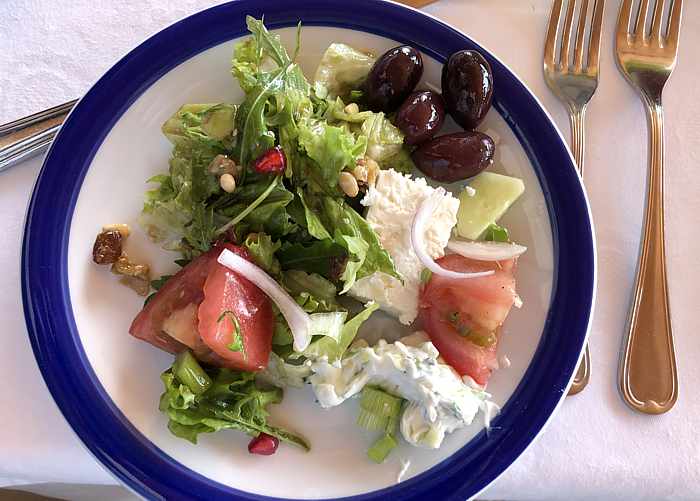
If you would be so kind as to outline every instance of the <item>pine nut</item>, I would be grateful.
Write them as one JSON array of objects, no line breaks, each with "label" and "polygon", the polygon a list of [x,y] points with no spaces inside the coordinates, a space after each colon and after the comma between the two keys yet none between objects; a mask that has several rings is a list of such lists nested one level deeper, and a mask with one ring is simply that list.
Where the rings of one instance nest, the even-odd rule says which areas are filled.
[{"label": "pine nut", "polygon": [[221,188],[227,193],[231,193],[235,190],[236,186],[236,182],[234,176],[228,173],[226,173],[221,176],[219,180]]},{"label": "pine nut", "polygon": [[359,191],[359,187],[357,181],[353,175],[348,172],[344,171],[340,174],[339,181],[339,185],[341,189],[344,193],[350,197],[354,197],[358,195]]},{"label": "pine nut", "polygon": [[351,103],[347,105],[346,105],[343,111],[347,114],[355,114],[359,112],[359,106],[355,103]]}]

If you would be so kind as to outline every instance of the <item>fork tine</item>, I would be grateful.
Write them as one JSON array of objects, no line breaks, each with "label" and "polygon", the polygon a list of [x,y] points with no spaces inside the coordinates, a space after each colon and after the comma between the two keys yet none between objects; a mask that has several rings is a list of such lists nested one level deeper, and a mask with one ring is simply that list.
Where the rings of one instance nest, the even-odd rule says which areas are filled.
[{"label": "fork tine", "polygon": [[563,36],[562,40],[561,59],[561,67],[565,69],[569,66],[570,53],[571,49],[571,40],[573,19],[575,3],[575,0],[568,0],[567,9],[562,34]]},{"label": "fork tine", "polygon": [[673,0],[673,3],[671,7],[670,17],[666,40],[666,45],[674,50],[677,50],[677,48],[680,30],[682,6],[682,0]]},{"label": "fork tine", "polygon": [[661,39],[661,32],[662,20],[663,16],[664,0],[656,0],[656,3],[654,11],[652,20],[651,37],[652,42],[660,43]]},{"label": "fork tine", "polygon": [[640,39],[644,39],[646,34],[645,26],[648,15],[650,4],[650,0],[641,0],[640,4],[634,32],[636,38]]},{"label": "fork tine", "polygon": [[552,7],[546,37],[544,55],[544,59],[545,65],[550,65],[554,67],[556,63],[556,47],[557,29],[562,9],[562,0],[555,0]]},{"label": "fork tine", "polygon": [[584,38],[587,16],[589,0],[583,0],[583,1],[579,15],[576,37],[574,59],[574,71],[578,73],[581,72],[583,65],[584,43]]},{"label": "fork tine", "polygon": [[605,0],[595,0],[593,11],[592,23],[590,32],[590,36],[588,60],[587,71],[592,72],[597,72],[599,63],[601,34],[602,28],[603,15]]},{"label": "fork tine", "polygon": [[616,45],[621,46],[625,44],[629,35],[629,25],[632,15],[632,0],[623,0],[621,4],[618,19],[616,33]]}]

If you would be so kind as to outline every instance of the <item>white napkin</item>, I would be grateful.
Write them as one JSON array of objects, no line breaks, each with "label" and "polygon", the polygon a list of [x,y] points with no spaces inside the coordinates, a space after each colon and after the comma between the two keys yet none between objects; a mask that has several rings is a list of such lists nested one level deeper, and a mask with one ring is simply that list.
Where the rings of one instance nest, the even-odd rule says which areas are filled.
[{"label": "white napkin", "polygon": [[[666,199],[668,269],[681,391],[678,403],[670,413],[655,417],[638,415],[623,405],[616,388],[618,358],[633,279],[641,224],[646,166],[646,128],[641,103],[614,66],[612,39],[618,2],[607,2],[600,85],[588,111],[586,179],[598,237],[599,274],[598,303],[591,338],[593,373],[590,385],[581,395],[567,399],[540,438],[482,497],[508,499],[700,499],[700,450],[695,429],[700,423],[700,400],[695,396],[699,381],[700,344],[696,294],[699,289],[700,224],[700,101],[697,97],[700,35],[700,2],[686,2],[678,68],[669,82],[665,98],[666,124]],[[169,2],[154,0],[75,0],[58,3],[45,0],[6,0],[0,4],[0,123],[77,97],[123,53],[170,22],[212,4],[204,0]],[[0,302],[4,344],[0,356],[0,381],[4,381],[0,410],[0,486],[18,482],[114,483],[88,454],[61,418],[41,379],[27,341],[21,307],[19,279],[19,254],[24,211],[40,162],[35,159],[0,175]],[[469,34],[501,58],[533,89],[568,137],[567,115],[542,80],[542,46],[550,4],[548,0],[441,0],[425,10]]]}]

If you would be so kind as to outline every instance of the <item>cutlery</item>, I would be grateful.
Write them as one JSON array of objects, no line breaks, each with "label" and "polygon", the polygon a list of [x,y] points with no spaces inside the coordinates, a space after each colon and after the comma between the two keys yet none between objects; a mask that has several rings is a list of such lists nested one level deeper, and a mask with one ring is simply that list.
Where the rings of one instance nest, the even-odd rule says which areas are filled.
[{"label": "cutlery", "polygon": [[[668,15],[664,16],[664,0],[655,0],[652,14],[650,0],[641,0],[633,30],[629,28],[633,17],[633,0],[623,0],[619,13],[616,36],[616,55],[619,69],[640,95],[645,106],[649,128],[649,161],[645,216],[633,295],[620,366],[619,383],[623,398],[630,407],[642,413],[659,414],[669,411],[676,402],[678,394],[678,382],[670,316],[666,270],[664,235],[663,174],[664,160],[662,90],[676,64],[681,18],[682,0],[672,0]],[[664,35],[664,17],[668,17],[668,27]],[[647,29],[647,19],[651,13],[651,25]]]},{"label": "cutlery", "polygon": [[[580,6],[578,20],[574,26],[576,0],[569,0],[565,10],[563,0],[555,0],[552,7],[546,36],[544,52],[544,72],[546,83],[553,92],[568,108],[571,132],[571,146],[579,174],[583,179],[585,143],[585,114],[586,108],[597,87],[604,0],[583,0],[579,2]],[[590,378],[591,366],[588,342],[585,348],[584,356],[579,365],[568,395],[575,395],[585,388]],[[563,15],[560,51],[557,51],[559,37],[558,28]],[[590,18],[589,41],[585,41],[586,25]],[[592,16],[588,16],[590,3],[593,3]],[[588,51],[587,62],[583,59],[587,44]]]},{"label": "cutlery", "polygon": [[78,100],[74,100],[63,104],[5,124],[0,125],[0,172],[20,162],[44,151],[50,144],[65,118]]}]

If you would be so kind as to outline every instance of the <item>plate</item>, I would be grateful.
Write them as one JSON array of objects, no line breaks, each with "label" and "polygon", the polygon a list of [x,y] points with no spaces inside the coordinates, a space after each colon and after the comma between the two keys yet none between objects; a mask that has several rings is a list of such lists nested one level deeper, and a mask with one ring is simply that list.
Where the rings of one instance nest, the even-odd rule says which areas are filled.
[{"label": "plate", "polygon": [[[120,480],[142,496],[153,498],[282,498],[425,499],[464,499],[474,496],[504,471],[536,437],[565,395],[586,338],[594,295],[595,263],[592,226],[587,201],[562,136],[531,92],[495,57],[460,32],[416,10],[377,0],[340,1],[304,0],[298,2],[241,0],[208,9],[178,22],[148,39],[120,60],[90,89],[67,119],[48,154],[33,193],[24,236],[22,274],[25,315],[34,352],[46,383],[66,419],[95,457]],[[439,85],[440,65],[454,51],[470,47],[484,53],[493,68],[495,84],[494,107],[482,127],[500,139],[494,169],[524,178],[527,192],[504,219],[515,240],[530,247],[519,263],[518,287],[526,307],[513,311],[506,323],[499,353],[508,355],[511,365],[496,372],[488,387],[503,410],[486,432],[481,421],[450,436],[438,452],[402,446],[384,465],[373,465],[364,453],[372,438],[354,425],[355,401],[326,412],[315,405],[309,389],[287,391],[283,404],[273,412],[277,421],[309,437],[313,450],[308,454],[284,446],[272,457],[251,456],[245,452],[247,437],[234,431],[205,436],[197,447],[168,434],[165,417],[156,409],[161,388],[158,374],[170,365],[172,357],[128,336],[128,326],[142,301],[104,270],[89,263],[93,237],[105,223],[126,222],[135,228],[147,177],[166,169],[170,146],[160,133],[160,126],[183,102],[239,102],[242,94],[228,73],[234,40],[246,35],[245,14],[261,17],[291,47],[296,23],[303,22],[300,64],[309,76],[329,42],[340,41],[379,53],[402,42],[422,50],[425,62],[424,85]],[[151,262],[156,275],[172,270],[172,257],[156,248],[139,230],[127,241],[129,255]],[[372,330],[380,335],[391,327],[380,317],[373,321]],[[401,460],[411,461],[403,481],[396,483]]]}]

